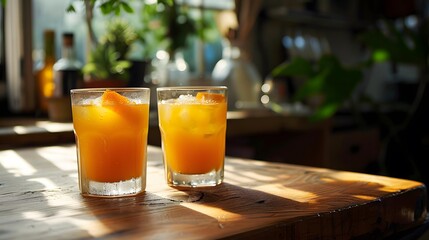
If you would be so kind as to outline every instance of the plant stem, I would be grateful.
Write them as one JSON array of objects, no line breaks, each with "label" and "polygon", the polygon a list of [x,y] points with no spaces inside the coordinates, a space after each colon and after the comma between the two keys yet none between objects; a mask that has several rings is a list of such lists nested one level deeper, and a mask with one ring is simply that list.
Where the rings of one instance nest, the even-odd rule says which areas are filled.
[{"label": "plant stem", "polygon": [[92,23],[94,6],[94,1],[90,0],[84,0],[85,8],[85,18],[88,29],[88,34],[90,41],[94,47],[96,47],[98,43],[96,39],[95,33],[93,29]]}]

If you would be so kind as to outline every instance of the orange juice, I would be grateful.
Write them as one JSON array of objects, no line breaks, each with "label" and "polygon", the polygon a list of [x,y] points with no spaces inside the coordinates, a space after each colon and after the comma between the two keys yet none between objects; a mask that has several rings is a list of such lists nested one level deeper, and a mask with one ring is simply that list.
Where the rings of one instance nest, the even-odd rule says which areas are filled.
[{"label": "orange juice", "polygon": [[99,182],[117,182],[145,176],[145,168],[149,107],[148,103],[134,103],[116,92],[107,90],[103,93],[100,103],[73,104],[72,108],[74,129],[75,131],[79,162],[79,171],[81,175],[81,179]]},{"label": "orange juice", "polygon": [[226,120],[227,106],[225,98],[222,94],[210,93],[198,93],[195,97],[191,97],[187,100],[170,100],[158,102],[159,121],[160,130],[162,134],[162,139],[164,158],[169,169],[176,173],[183,174],[205,174],[214,171],[216,172],[223,168],[225,151]]}]

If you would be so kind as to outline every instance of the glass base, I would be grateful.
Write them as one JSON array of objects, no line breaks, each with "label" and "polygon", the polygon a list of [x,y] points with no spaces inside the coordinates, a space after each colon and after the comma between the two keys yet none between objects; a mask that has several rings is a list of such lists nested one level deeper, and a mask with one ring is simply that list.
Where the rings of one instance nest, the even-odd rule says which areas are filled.
[{"label": "glass base", "polygon": [[215,171],[214,170],[210,172],[205,174],[186,174],[176,173],[172,171],[170,171],[167,175],[167,181],[168,185],[178,187],[205,187],[216,186],[222,183],[223,179],[223,170]]},{"label": "glass base", "polygon": [[142,183],[143,182],[141,177],[137,178],[133,178],[129,180],[117,182],[109,183],[111,182],[99,182],[88,180],[88,186],[87,191],[82,191],[82,195],[86,196],[105,197],[117,197],[132,196],[141,193],[145,188]]}]

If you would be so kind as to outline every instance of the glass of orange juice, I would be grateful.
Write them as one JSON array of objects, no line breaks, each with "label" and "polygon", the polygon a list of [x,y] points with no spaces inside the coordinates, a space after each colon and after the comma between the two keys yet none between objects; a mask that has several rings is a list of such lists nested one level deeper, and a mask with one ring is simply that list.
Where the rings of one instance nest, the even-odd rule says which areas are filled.
[{"label": "glass of orange juice", "polygon": [[211,186],[215,186],[223,182],[224,174],[225,143],[226,131],[227,99],[227,88],[222,86],[208,86],[198,87],[169,87],[157,88],[158,112],[159,126],[161,134],[163,155],[167,184],[171,186],[194,187]]},{"label": "glass of orange juice", "polygon": [[72,112],[75,137],[76,141],[78,162],[79,184],[81,194],[85,196],[98,196],[113,197],[135,195],[145,190],[146,184],[146,162],[150,90],[146,88],[125,88],[97,89],[71,89]]}]

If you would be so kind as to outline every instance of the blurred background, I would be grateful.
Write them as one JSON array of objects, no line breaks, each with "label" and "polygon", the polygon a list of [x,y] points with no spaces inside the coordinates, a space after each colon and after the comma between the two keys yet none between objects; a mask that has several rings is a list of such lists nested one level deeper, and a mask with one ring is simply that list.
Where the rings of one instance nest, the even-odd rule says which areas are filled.
[{"label": "blurred background", "polygon": [[[427,0],[360,0],[350,1],[328,0],[179,0],[3,0],[0,11],[0,118],[11,123],[17,118],[47,118],[53,121],[71,122],[69,112],[69,89],[84,87],[151,87],[186,85],[225,85],[229,87],[229,111],[236,112],[281,116],[288,126],[277,132],[262,132],[230,136],[227,140],[227,155],[326,167],[406,178],[429,182],[428,165],[429,158],[428,79],[428,34],[429,6]],[[267,117],[265,121],[256,121],[248,128],[262,128],[273,123]],[[156,111],[156,97],[152,94],[152,110]],[[67,112],[56,114],[58,108]]]}]

